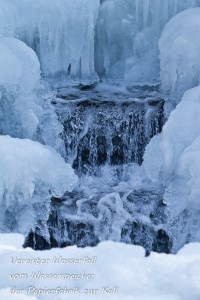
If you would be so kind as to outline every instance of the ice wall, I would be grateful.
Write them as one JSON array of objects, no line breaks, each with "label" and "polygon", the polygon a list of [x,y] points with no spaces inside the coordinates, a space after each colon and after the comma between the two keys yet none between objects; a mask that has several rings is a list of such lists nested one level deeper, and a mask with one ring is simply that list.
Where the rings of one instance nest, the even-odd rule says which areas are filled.
[{"label": "ice wall", "polygon": [[158,41],[163,28],[166,23],[172,16],[185,9],[200,5],[200,1],[190,0],[106,0],[101,5],[97,24],[96,43],[96,68],[98,73],[102,76],[116,80],[125,80],[126,82],[141,81],[151,81],[159,78]]},{"label": "ice wall", "polygon": [[184,92],[190,88],[199,85],[200,81],[200,62],[199,58],[200,48],[200,8],[192,8],[177,15],[168,22],[163,31],[159,42],[161,66],[161,78],[163,90],[167,93],[172,93],[180,99]]},{"label": "ice wall", "polygon": [[42,74],[45,77],[53,77],[57,76],[59,79],[68,80],[74,82],[81,82],[85,84],[91,83],[99,79],[94,69],[94,29],[98,12],[99,0],[76,0],[72,1],[68,0],[51,1],[39,0],[41,1],[11,0],[2,0],[0,4],[0,36],[13,36],[23,41],[36,52],[41,64]]}]

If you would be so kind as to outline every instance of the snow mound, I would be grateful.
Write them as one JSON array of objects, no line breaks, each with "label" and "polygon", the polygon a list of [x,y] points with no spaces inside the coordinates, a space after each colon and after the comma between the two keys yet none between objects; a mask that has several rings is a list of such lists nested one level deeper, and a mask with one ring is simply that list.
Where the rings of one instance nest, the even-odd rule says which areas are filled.
[{"label": "snow mound", "polygon": [[165,201],[169,206],[172,214],[176,214],[188,207],[198,210],[200,209],[200,201],[199,197],[200,193],[200,163],[199,159],[200,155],[200,125],[197,121],[200,114],[200,87],[196,87],[186,92],[181,101],[176,108],[171,114],[160,135],[153,138],[147,147],[144,157],[144,166],[150,178],[155,181],[161,180],[161,181],[166,188],[164,197]]},{"label": "snow mound", "polygon": [[178,14],[168,22],[163,31],[159,43],[161,67],[161,75],[162,87],[165,92],[171,93],[171,92],[180,97],[184,92],[193,87],[199,85],[200,81],[200,62],[199,58],[200,46],[200,8],[191,8]]},{"label": "snow mound", "polygon": [[[16,249],[11,248],[17,243],[12,241],[7,247],[1,245],[8,241],[6,235],[0,234],[0,257],[1,269],[2,274],[0,284],[0,293],[1,299],[19,299],[9,293],[15,285],[18,289],[23,289],[20,299],[34,299],[28,297],[34,297],[41,300],[50,299],[57,299],[64,300],[65,298],[86,300],[91,295],[91,299],[100,300],[108,299],[117,300],[130,300],[134,299],[139,300],[180,300],[198,300],[200,293],[200,263],[199,244],[191,244],[185,247],[183,251],[179,256],[152,253],[150,257],[144,258],[144,250],[140,247],[118,243],[110,242],[104,242],[95,247],[82,249],[75,247],[69,247],[61,249],[54,249],[46,251],[34,251],[30,249],[25,250],[20,247]],[[52,263],[55,258],[64,260],[73,259],[90,259],[96,257],[96,263],[90,264],[80,264]],[[81,293],[66,295],[51,293],[42,293],[47,287],[51,291],[54,289],[61,289],[65,287],[68,289],[78,288]],[[82,279],[64,279],[71,274],[82,275],[83,273],[88,274],[94,274],[94,278],[90,280]],[[49,262],[42,265],[39,263],[15,263],[15,259],[38,261],[44,259]],[[15,280],[10,277],[11,274],[27,274],[27,278],[22,280]],[[119,289],[113,294],[103,294],[103,288],[113,289],[115,286]],[[83,294],[88,289],[97,289],[96,293],[88,294]],[[22,238],[19,235],[15,235],[15,240]],[[62,276],[52,279],[53,274]],[[34,274],[38,276],[38,279],[34,279]],[[41,288],[41,296],[38,295],[39,291]],[[43,275],[48,275],[45,279]],[[32,286],[34,290],[30,289]]]}]

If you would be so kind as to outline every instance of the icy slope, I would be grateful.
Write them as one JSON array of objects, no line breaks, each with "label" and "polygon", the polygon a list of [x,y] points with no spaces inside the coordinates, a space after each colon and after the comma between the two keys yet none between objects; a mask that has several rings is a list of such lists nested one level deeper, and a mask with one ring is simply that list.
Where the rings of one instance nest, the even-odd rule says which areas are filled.
[{"label": "icy slope", "polygon": [[1,18],[0,25],[0,36],[13,36],[23,41],[36,52],[41,64],[42,73],[44,77],[57,77],[60,79],[63,77],[75,82],[90,83],[98,79],[94,69],[94,29],[98,12],[99,0],[71,0],[48,1],[42,0],[38,1],[32,0],[2,0],[0,3],[0,14]]},{"label": "icy slope", "polygon": [[[0,235],[0,259],[2,272],[0,286],[0,294],[1,300],[14,299],[24,300],[47,299],[59,300],[70,299],[79,299],[84,300],[88,299],[101,300],[107,299],[116,300],[120,299],[127,300],[189,300],[198,300],[200,293],[200,257],[199,252],[200,248],[199,244],[191,244],[182,249],[177,256],[152,253],[150,257],[144,258],[144,250],[140,247],[110,242],[101,243],[98,247],[79,249],[75,247],[69,247],[62,249],[56,249],[49,251],[34,251],[30,249],[23,250],[20,246],[23,239],[20,235]],[[67,261],[67,259],[81,259],[86,261],[96,256],[96,263],[92,264],[82,263],[70,264],[52,263],[54,257]],[[49,262],[43,265],[34,263],[30,264],[11,263],[11,257],[14,259],[31,259],[41,261],[42,258]],[[71,274],[82,276],[83,273],[88,274],[93,274],[92,279],[70,279]],[[22,274],[27,274],[27,279],[19,280],[10,279],[10,274]],[[78,293],[64,294],[61,292],[64,287],[68,290],[77,287]],[[15,286],[23,291],[21,295],[10,294],[11,289]],[[52,274],[61,275],[59,280],[58,276],[52,279]],[[107,290],[114,289],[114,293],[106,293]],[[50,293],[45,293],[45,288],[50,289]],[[44,279],[43,274],[49,275],[49,278]],[[91,293],[86,295],[87,289],[90,289]],[[34,274],[39,275],[38,279],[34,278]],[[91,291],[96,289],[96,293]]]}]

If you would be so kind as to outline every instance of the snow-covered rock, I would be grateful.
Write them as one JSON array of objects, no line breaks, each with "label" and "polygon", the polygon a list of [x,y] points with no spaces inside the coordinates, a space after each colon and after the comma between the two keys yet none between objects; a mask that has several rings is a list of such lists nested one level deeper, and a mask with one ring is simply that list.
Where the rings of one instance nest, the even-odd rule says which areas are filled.
[{"label": "snow-covered rock", "polygon": [[47,193],[58,197],[63,195],[66,190],[71,191],[76,183],[77,177],[74,173],[73,169],[67,164],[65,163],[64,159],[51,148],[27,139],[15,139],[8,136],[0,136],[0,160],[1,168],[0,172],[1,184],[0,195],[1,203],[5,203],[6,206],[13,205],[18,202],[25,203],[31,200],[35,192],[40,185],[43,189],[45,185]]}]

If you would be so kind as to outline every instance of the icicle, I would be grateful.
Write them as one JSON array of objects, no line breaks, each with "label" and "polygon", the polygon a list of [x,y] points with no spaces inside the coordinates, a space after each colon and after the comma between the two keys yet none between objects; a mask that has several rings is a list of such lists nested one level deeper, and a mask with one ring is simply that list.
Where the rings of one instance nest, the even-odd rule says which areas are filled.
[{"label": "icicle", "polygon": [[138,25],[139,23],[139,10],[140,0],[135,0],[136,16],[136,19]]},{"label": "icicle", "polygon": [[150,6],[150,0],[143,0],[143,27],[146,27],[148,23],[148,19]]}]

